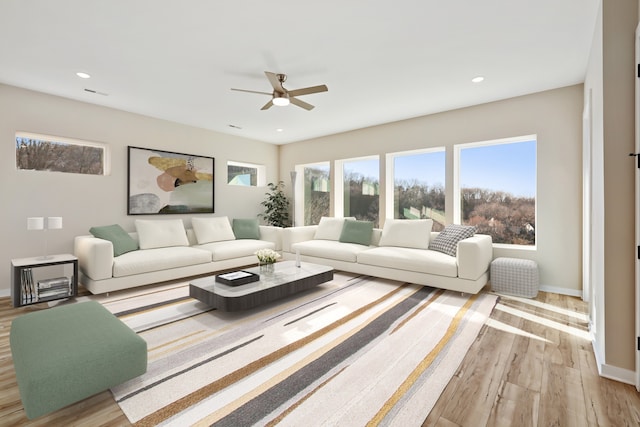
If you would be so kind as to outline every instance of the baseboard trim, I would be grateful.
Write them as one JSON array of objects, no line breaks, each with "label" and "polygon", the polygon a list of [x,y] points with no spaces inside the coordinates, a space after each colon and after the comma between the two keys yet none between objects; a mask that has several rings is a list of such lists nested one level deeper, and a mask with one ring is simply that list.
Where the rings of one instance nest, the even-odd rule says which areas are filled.
[{"label": "baseboard trim", "polygon": [[602,377],[635,386],[635,372],[631,370],[621,368],[603,363],[603,357],[599,352],[596,345],[595,338],[592,328],[591,321],[589,326],[593,350],[599,375]]},{"label": "baseboard trim", "polygon": [[0,289],[0,297],[10,297],[10,289]]},{"label": "baseboard trim", "polygon": [[539,290],[541,291],[559,294],[577,297],[582,297],[582,290],[573,289],[567,288],[556,287],[547,285],[540,285]]}]

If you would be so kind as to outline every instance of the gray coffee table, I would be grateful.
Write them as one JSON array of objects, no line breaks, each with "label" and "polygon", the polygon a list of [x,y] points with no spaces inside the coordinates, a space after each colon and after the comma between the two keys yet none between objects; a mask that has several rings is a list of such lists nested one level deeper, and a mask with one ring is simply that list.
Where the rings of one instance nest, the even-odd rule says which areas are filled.
[{"label": "gray coffee table", "polygon": [[[189,295],[202,302],[219,310],[228,311],[236,311],[249,309],[311,288],[325,282],[332,280],[334,271],[332,267],[304,262],[297,268],[294,261],[284,261],[275,263],[274,273],[268,274],[262,274],[259,281],[237,286],[230,286],[215,281],[215,276],[201,278],[191,281],[189,287]],[[241,270],[257,274],[261,274],[258,266]]]}]

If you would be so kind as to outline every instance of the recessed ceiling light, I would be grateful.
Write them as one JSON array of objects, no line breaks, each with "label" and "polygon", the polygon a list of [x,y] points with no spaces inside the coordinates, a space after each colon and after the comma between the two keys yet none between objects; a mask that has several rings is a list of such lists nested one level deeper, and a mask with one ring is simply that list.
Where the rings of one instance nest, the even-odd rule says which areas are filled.
[{"label": "recessed ceiling light", "polygon": [[283,132],[284,129],[280,128],[276,129],[277,132]]},{"label": "recessed ceiling light", "polygon": [[476,77],[471,80],[474,83],[479,83],[483,81],[485,77],[479,76]]},{"label": "recessed ceiling light", "polygon": [[81,78],[86,79],[90,78],[91,76],[89,74],[82,72],[77,72],[76,75]]}]

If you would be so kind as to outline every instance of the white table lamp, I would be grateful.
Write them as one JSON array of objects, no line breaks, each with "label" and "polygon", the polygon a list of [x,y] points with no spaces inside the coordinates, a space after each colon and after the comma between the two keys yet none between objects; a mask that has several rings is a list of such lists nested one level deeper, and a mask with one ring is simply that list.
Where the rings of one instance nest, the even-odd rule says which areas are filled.
[{"label": "white table lamp", "polygon": [[[45,221],[44,217],[27,217],[27,230],[40,230],[44,231],[45,233],[47,229],[62,229],[62,217],[48,217],[45,225]],[[47,237],[46,232],[44,236],[44,255],[37,259],[49,259],[53,257],[47,255]]]}]

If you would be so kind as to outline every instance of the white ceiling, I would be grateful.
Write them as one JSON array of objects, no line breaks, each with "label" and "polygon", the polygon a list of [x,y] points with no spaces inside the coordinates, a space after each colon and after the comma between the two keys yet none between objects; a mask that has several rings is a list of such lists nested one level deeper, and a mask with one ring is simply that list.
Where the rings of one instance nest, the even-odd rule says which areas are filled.
[{"label": "white ceiling", "polygon": [[[0,82],[25,88],[262,141],[281,144],[580,83],[584,80],[599,0],[385,0],[327,0],[319,3],[297,0],[53,0],[1,0],[0,5]],[[231,91],[230,87],[268,92],[272,91],[263,71],[289,74],[285,87],[289,89],[326,84],[330,91],[299,98],[317,107],[310,112],[292,105],[261,111],[269,96]],[[93,77],[83,80],[74,74],[81,70]],[[486,80],[476,85],[470,80],[479,74]],[[109,95],[91,94],[85,88]]]}]

